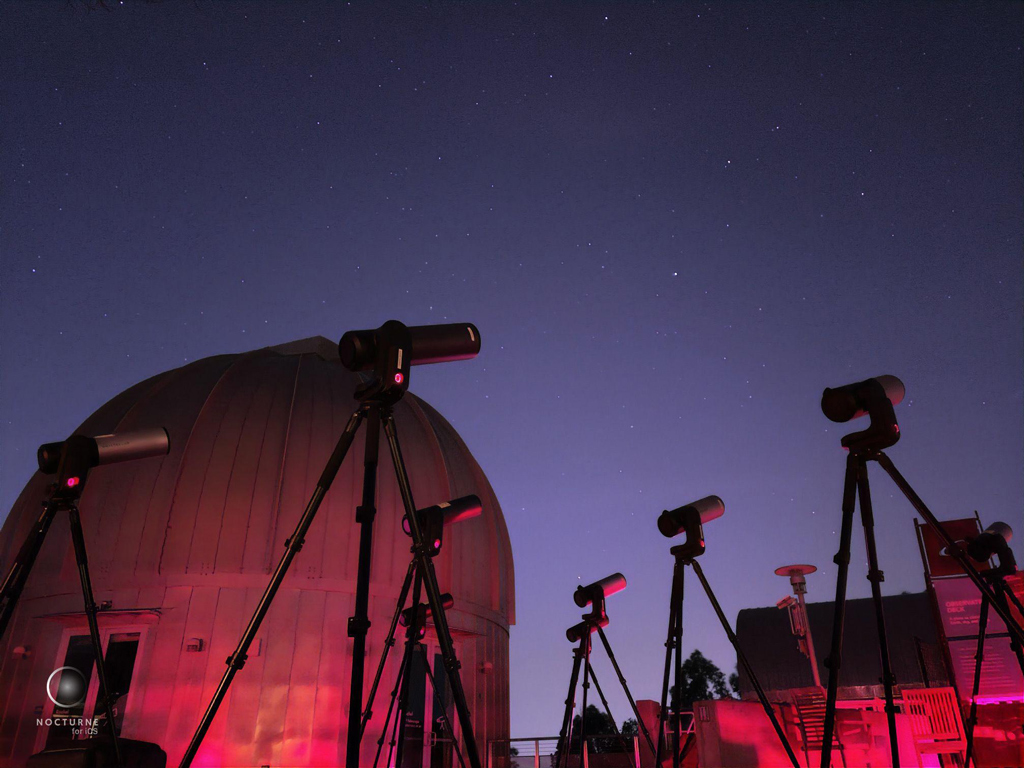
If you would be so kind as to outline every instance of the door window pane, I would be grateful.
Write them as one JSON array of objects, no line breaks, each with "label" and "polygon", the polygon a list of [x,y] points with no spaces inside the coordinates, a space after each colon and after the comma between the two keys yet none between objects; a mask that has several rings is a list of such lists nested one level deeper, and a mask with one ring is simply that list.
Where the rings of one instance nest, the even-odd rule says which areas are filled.
[{"label": "door window pane", "polygon": [[81,723],[86,707],[86,698],[94,666],[94,654],[89,635],[77,635],[70,638],[63,661],[60,666],[66,668],[52,675],[48,685],[48,693],[55,702],[52,716],[54,723],[49,730],[46,743],[47,747],[66,745],[77,737],[82,727]]},{"label": "door window pane", "polygon": [[[124,714],[124,709],[133,675],[135,660],[137,655],[140,632],[114,634],[110,635],[105,654],[105,670],[112,697],[116,732],[120,735]],[[98,733],[107,733],[106,713],[101,701],[97,700],[94,709],[94,716]]]}]

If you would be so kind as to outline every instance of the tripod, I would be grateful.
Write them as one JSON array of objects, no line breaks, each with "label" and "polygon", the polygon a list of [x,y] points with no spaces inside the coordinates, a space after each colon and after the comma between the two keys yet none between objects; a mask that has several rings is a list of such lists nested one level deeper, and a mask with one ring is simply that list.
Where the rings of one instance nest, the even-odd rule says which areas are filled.
[{"label": "tripod", "polygon": [[[361,737],[362,691],[366,634],[370,624],[367,614],[379,440],[381,426],[386,436],[412,542],[414,575],[413,604],[418,606],[421,588],[426,591],[447,676],[455,704],[471,768],[481,768],[472,728],[471,717],[459,673],[460,669],[433,564],[430,542],[426,540],[415,506],[393,416],[393,408],[408,388],[409,366],[417,362],[436,362],[459,357],[443,357],[443,348],[430,347],[428,342],[445,342],[449,326],[408,328],[395,320],[372,332],[348,332],[340,345],[344,354],[346,341],[350,336],[355,342],[346,352],[361,366],[361,356],[369,358],[376,375],[354,393],[360,403],[346,425],[326,465],[262,597],[233,654],[226,659],[227,668],[203,716],[180,763],[180,768],[189,768],[236,673],[244,666],[248,651],[291,564],[303,544],[305,536],[346,455],[362,421],[368,421],[364,447],[364,471],[361,503],[355,517],[361,527],[354,616],[349,619],[348,633],[353,639],[352,671],[346,765],[350,768],[358,768]],[[413,346],[414,331],[427,351],[418,356]],[[479,349],[478,335],[474,339]]]},{"label": "tripod", "polygon": [[[613,728],[614,734],[620,741],[627,756],[629,751],[624,738],[620,732],[590,662],[590,655],[592,647],[592,633],[597,631],[634,713],[639,728],[652,752],[654,748],[653,741],[640,715],[635,702],[600,623],[585,618],[583,621],[569,629],[566,634],[570,641],[578,640],[579,644],[573,651],[573,664],[563,720],[559,735],[558,768],[569,765],[569,753],[572,748],[572,723],[575,706],[577,685],[581,665],[584,672],[582,706],[580,720],[580,768],[585,765],[586,721],[588,691],[592,680]],[[634,762],[626,757],[632,767]]]},{"label": "tripod", "polygon": [[931,526],[946,545],[946,552],[956,560],[979,589],[986,604],[991,603],[1018,644],[1024,641],[1024,632],[1013,619],[1005,602],[998,599],[992,588],[970,562],[964,549],[954,541],[882,450],[898,442],[899,432],[892,404],[885,394],[868,392],[864,412],[871,415],[871,424],[867,430],[842,437],[841,443],[848,451],[843,496],[840,548],[834,559],[838,569],[831,648],[825,663],[829,671],[820,768],[830,768],[836,704],[841,664],[847,583],[853,518],[858,496],[868,559],[868,574],[875,611],[893,768],[899,768],[899,759],[893,693],[895,682],[888,651],[880,585],[884,578],[878,563],[867,469],[867,461],[876,461],[890,476],[914,507]]},{"label": "tripod", "polygon": [[[965,768],[970,768],[973,749],[973,737],[977,719],[977,700],[979,693],[988,615],[989,597],[983,593],[979,618],[979,633],[973,682],[970,713],[966,731],[966,739]],[[1018,611],[1024,614],[1024,607],[1006,583],[1003,574],[997,572],[985,574],[991,578],[996,599],[1002,603],[1003,607],[1009,610],[1008,600],[1014,603]],[[1024,649],[1019,641],[1010,636],[1011,647],[1015,654],[1024,676]]]},{"label": "tripod", "polygon": [[114,718],[112,698],[107,680],[97,619],[97,606],[94,598],[88,566],[86,547],[77,502],[83,491],[89,467],[85,460],[75,454],[80,441],[73,436],[68,441],[51,497],[43,506],[43,510],[19,551],[9,572],[0,588],[0,638],[4,634],[12,618],[15,608],[50,526],[58,512],[67,512],[93,652],[95,659],[99,686],[98,697],[103,706],[112,743],[116,767],[122,765],[122,754]]},{"label": "tripod", "polygon": [[[408,708],[410,670],[415,659],[424,657],[423,647],[420,641],[425,636],[426,620],[430,615],[429,606],[416,602],[408,609],[403,609],[410,585],[414,580],[419,581],[415,560],[410,565],[403,584],[373,684],[367,699],[366,709],[361,713],[360,736],[372,714],[372,706],[390,649],[395,644],[394,633],[399,621],[407,626],[405,648],[394,687],[391,694],[387,713],[378,744],[373,764],[375,768],[378,764],[391,722],[392,713],[397,705],[397,709],[386,765],[390,765],[393,751],[397,750],[395,765],[401,767],[406,740],[406,715]],[[465,762],[446,709],[442,702],[440,719],[451,740],[461,767],[465,768]],[[435,701],[440,701],[440,695],[429,664],[424,662],[424,670],[435,694]],[[453,606],[451,595],[445,594],[442,598],[446,608]],[[413,591],[418,593],[420,584],[416,584]]]},{"label": "tripod", "polygon": [[671,548],[670,552],[675,558],[670,598],[669,620],[659,717],[659,735],[655,761],[656,767],[661,765],[663,735],[667,713],[668,695],[670,677],[674,675],[675,696],[672,705],[674,719],[672,739],[673,768],[679,768],[681,758],[680,749],[681,697],[683,680],[681,651],[683,628],[682,620],[684,595],[684,567],[689,566],[694,570],[737,655],[737,659],[747,675],[793,767],[801,767],[767,697],[738,641],[699,564],[695,558],[705,550],[702,534],[699,543],[688,542]]}]

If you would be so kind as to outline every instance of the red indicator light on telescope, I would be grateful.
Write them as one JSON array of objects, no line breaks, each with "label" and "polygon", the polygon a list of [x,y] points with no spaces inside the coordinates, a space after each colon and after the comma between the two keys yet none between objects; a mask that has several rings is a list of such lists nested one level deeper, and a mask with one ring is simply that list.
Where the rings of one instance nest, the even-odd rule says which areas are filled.
[{"label": "red indicator light on telescope", "polygon": [[80,477],[69,477],[66,482],[67,487],[73,487],[77,486],[80,482]]},{"label": "red indicator light on telescope", "polygon": [[399,372],[394,375],[394,380],[396,384],[400,384],[403,382],[404,378],[403,373]]}]

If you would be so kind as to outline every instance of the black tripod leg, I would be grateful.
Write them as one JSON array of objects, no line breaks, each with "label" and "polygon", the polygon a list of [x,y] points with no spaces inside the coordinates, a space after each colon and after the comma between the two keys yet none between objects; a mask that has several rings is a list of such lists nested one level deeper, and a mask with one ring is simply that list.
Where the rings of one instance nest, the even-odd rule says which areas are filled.
[{"label": "black tripod leg", "polygon": [[565,703],[565,708],[562,725],[559,735],[558,759],[556,768],[560,768],[562,764],[568,765],[568,754],[571,749],[571,740],[572,718],[575,707],[575,698],[581,664],[583,657],[583,644],[585,640],[581,638],[581,644],[573,651],[574,657],[568,693]]},{"label": "black tripod leg", "polygon": [[858,487],[861,518],[864,530],[869,569],[867,577],[870,583],[875,612],[883,685],[885,694],[886,708],[892,763],[892,768],[899,768],[899,753],[893,693],[893,687],[896,681],[892,671],[888,647],[881,589],[880,585],[884,578],[884,573],[879,569],[874,531],[873,512],[866,464],[862,464],[858,476]]},{"label": "black tripod leg", "polygon": [[614,733],[619,740],[627,756],[627,760],[631,768],[635,768],[632,758],[629,755],[631,751],[624,737],[620,731],[612,714],[608,703],[599,684],[596,674],[592,666],[590,668],[590,675],[608,718],[612,725]]},{"label": "black tripod leg", "polygon": [[1008,609],[998,603],[993,587],[986,582],[962,548],[953,539],[895,467],[890,459],[883,452],[879,452],[873,457],[886,471],[904,494],[918,513],[922,515],[946,546],[946,553],[954,558],[971,579],[982,594],[987,596],[993,608],[1005,624],[1009,633],[1017,638],[1017,642],[1024,643],[1024,628],[1013,618]]},{"label": "black tripod leg", "polygon": [[679,768],[681,760],[681,733],[682,683],[683,679],[682,672],[682,659],[683,611],[683,570],[680,566],[678,601],[676,612],[676,636],[674,642],[674,686],[675,694],[672,708],[674,717],[673,738],[673,768]]},{"label": "black tripod leg", "polygon": [[830,653],[825,663],[829,671],[820,768],[830,768],[833,736],[835,721],[835,709],[841,663],[846,602],[846,594],[853,519],[858,475],[863,469],[863,462],[857,455],[851,452],[847,458],[842,507],[842,518],[840,540],[840,548],[833,561],[839,566],[834,606],[833,628]]},{"label": "black tripod leg", "polygon": [[419,623],[421,583],[421,574],[417,571],[415,575],[412,592],[411,613],[412,619],[407,629],[405,654],[406,658],[406,673],[403,678],[398,701],[398,742],[396,752],[396,766],[402,766],[406,734],[406,714],[408,710],[408,704],[410,671],[414,655],[419,644],[419,636],[421,629]]},{"label": "black tripod leg", "polygon": [[648,730],[641,718],[638,709],[629,689],[626,681],[620,669],[610,645],[602,628],[598,626],[598,633],[603,645],[617,675],[631,707],[637,722],[638,726],[653,754],[655,751],[655,746]]},{"label": "black tripod leg", "polygon": [[369,628],[368,607],[373,525],[375,514],[377,468],[379,451],[380,406],[372,403],[368,409],[366,429],[364,433],[364,469],[361,504],[356,511],[356,520],[360,526],[360,535],[354,615],[348,620],[348,634],[353,639],[346,763],[347,768],[359,768],[359,755],[363,724],[363,689],[366,637]]},{"label": "black tripod leg", "polygon": [[383,426],[388,440],[397,480],[402,497],[414,544],[414,553],[424,585],[431,611],[431,615],[461,728],[467,755],[471,768],[481,768],[470,712],[459,672],[460,664],[456,655],[435,571],[418,519],[407,472],[401,452],[395,423],[392,414],[383,414]]},{"label": "black tripod leg", "polygon": [[[389,699],[389,703],[384,724],[382,728],[373,764],[374,768],[378,763],[383,746],[388,736],[388,729],[391,723],[391,716],[397,702],[399,694],[406,671],[408,662],[408,655],[404,651],[396,680]],[[390,765],[391,751],[389,748],[389,753],[387,765]],[[392,749],[394,745],[394,737],[392,737]],[[396,726],[398,721],[396,718]]]},{"label": "black tripod leg", "polygon": [[583,642],[583,649],[584,653],[583,662],[584,671],[583,678],[583,687],[581,712],[580,735],[580,757],[579,768],[586,768],[587,761],[586,736],[586,724],[585,720],[587,709],[588,690],[589,688],[591,639],[589,632],[585,636]]},{"label": "black tripod leg", "polygon": [[400,730],[401,722],[400,718],[397,715],[392,729],[387,758],[385,765],[386,767],[395,766],[400,766],[400,763],[396,762],[392,763],[392,755],[395,753],[398,736]]},{"label": "black tripod leg", "polygon": [[284,579],[290,564],[303,545],[304,538],[343,461],[365,412],[366,406],[361,406],[352,415],[321,475],[317,485],[295,530],[286,543],[286,549],[235,651],[226,661],[228,668],[225,672],[203,717],[180,763],[180,768],[188,768],[195,756],[226,694],[236,672],[243,667],[247,657],[247,651],[256,635],[277,591]]},{"label": "black tripod leg", "polygon": [[657,742],[655,746],[655,766],[660,768],[666,723],[667,719],[668,693],[671,676],[673,651],[676,634],[677,611],[676,606],[677,585],[681,577],[681,564],[677,558],[674,570],[671,591],[668,631],[665,644],[666,650],[659,713]]},{"label": "black tripod leg", "polygon": [[977,715],[977,700],[980,689],[980,683],[989,604],[987,597],[983,595],[980,611],[978,629],[979,633],[975,661],[975,666],[969,719],[967,725],[966,739],[965,768],[970,768],[973,749],[973,738]]},{"label": "black tripod leg", "polygon": [[68,510],[71,533],[85,606],[86,615],[96,662],[99,685],[99,696],[103,703],[114,751],[117,767],[122,765],[122,756],[115,723],[111,698],[112,692],[109,687],[105,669],[102,646],[96,615],[97,610],[91,585],[84,536],[81,525],[78,509],[72,505]]},{"label": "black tripod leg", "polygon": [[362,714],[359,727],[361,737],[369,720],[372,716],[372,708],[381,678],[391,649],[395,643],[394,634],[409,591],[416,562],[412,561],[409,566],[405,579],[401,588],[395,611],[371,688],[367,698],[365,710]]},{"label": "black tripod leg", "polygon": [[26,538],[0,588],[0,639],[2,639],[11,620],[19,598],[58,508],[57,504],[51,501],[44,504],[40,515],[36,520],[31,531]]},{"label": "black tripod leg", "polygon": [[769,701],[737,639],[698,562],[695,560],[690,562],[700,581],[723,627],[730,642],[736,651],[738,660],[743,667],[757,694],[763,708],[770,720],[794,768],[801,768],[798,760],[777,718],[773,707]]}]

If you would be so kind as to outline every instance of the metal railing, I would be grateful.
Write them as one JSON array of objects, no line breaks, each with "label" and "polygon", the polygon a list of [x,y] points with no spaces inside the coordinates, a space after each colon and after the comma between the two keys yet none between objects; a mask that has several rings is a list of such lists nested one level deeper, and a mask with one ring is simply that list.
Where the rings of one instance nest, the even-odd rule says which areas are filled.
[{"label": "metal railing", "polygon": [[[567,756],[568,768],[653,768],[654,760],[639,734],[602,734],[587,737],[582,767],[577,742],[572,754]],[[545,737],[528,737],[487,741],[486,768],[554,768],[559,746],[559,736]],[[695,722],[692,713],[684,713],[680,744],[684,746],[689,735],[694,732]],[[666,723],[663,744],[668,746],[664,754],[668,756],[672,741],[672,728]],[[627,750],[623,750],[622,740],[625,740]]]}]

